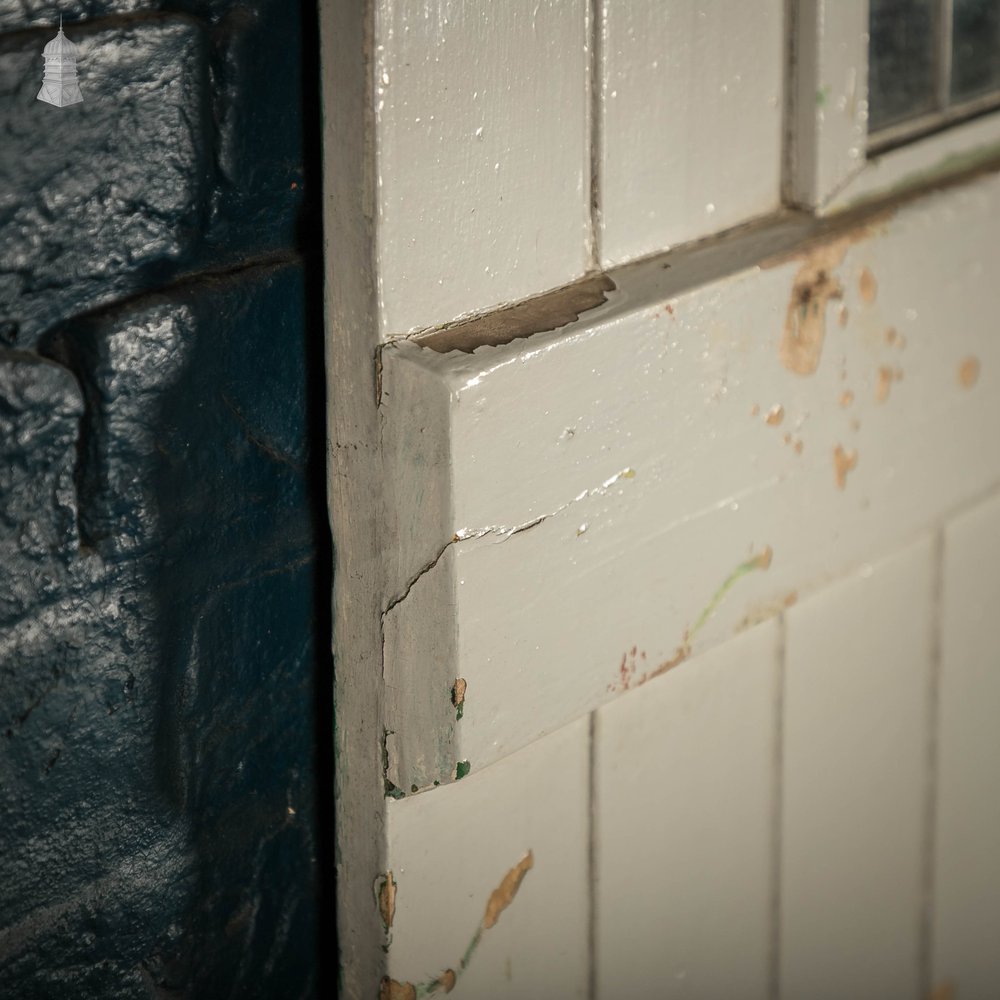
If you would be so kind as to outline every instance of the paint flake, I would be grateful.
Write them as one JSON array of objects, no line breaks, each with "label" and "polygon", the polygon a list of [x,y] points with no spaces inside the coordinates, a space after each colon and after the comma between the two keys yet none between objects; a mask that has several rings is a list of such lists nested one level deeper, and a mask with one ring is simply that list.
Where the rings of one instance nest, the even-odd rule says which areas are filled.
[{"label": "paint flake", "polygon": [[395,911],[395,901],[397,885],[391,870],[386,872],[379,889],[378,900],[379,909],[383,924],[387,931],[392,927]]},{"label": "paint flake", "polygon": [[854,470],[858,461],[857,451],[853,449],[846,451],[839,443],[834,450],[833,455],[836,482],[837,488],[842,490],[846,488],[847,477],[848,473]]},{"label": "paint flake", "polygon": [[517,893],[525,875],[532,868],[534,863],[533,852],[529,850],[525,857],[507,872],[500,884],[491,895],[487,905],[482,925],[484,929],[490,929],[496,924],[502,912],[510,905]]},{"label": "paint flake", "polygon": [[882,403],[888,399],[892,383],[895,376],[893,369],[882,365],[879,370],[875,393],[877,402]]},{"label": "paint flake", "polygon": [[862,269],[859,279],[859,290],[862,300],[868,304],[873,304],[877,296],[877,282],[873,273],[868,267]]},{"label": "paint flake", "polygon": [[438,977],[438,987],[446,994],[451,992],[455,987],[457,980],[457,976],[454,970],[448,968]]},{"label": "paint flake", "polygon": [[525,856],[507,872],[500,884],[489,897],[483,919],[477,927],[457,967],[447,969],[434,979],[414,985],[410,982],[399,982],[388,977],[382,980],[380,1000],[415,1000],[440,993],[450,993],[468,966],[481,941],[485,931],[495,926],[502,912],[511,905],[527,872],[534,866],[533,851],[529,849]]},{"label": "paint flake", "polygon": [[980,363],[978,359],[972,356],[964,358],[958,369],[958,380],[960,385],[964,388],[972,388],[977,382],[980,372]]},{"label": "paint flake", "polygon": [[416,1000],[417,994],[416,988],[413,983],[407,982],[401,982],[387,977],[382,980],[379,996],[381,1000]]},{"label": "paint flake", "polygon": [[842,299],[843,289],[833,271],[842,261],[847,249],[847,241],[838,241],[812,251],[800,268],[794,280],[779,350],[779,358],[787,370],[800,375],[812,375],[819,365],[826,331],[826,311],[829,301]]},{"label": "paint flake", "polygon": [[453,685],[451,692],[451,700],[453,705],[456,709],[456,721],[462,720],[464,712],[464,705],[467,683],[463,678],[458,678]]},{"label": "paint flake", "polygon": [[[826,310],[830,301],[843,299],[843,287],[834,272],[842,263],[850,246],[869,237],[872,233],[869,225],[852,231],[796,255],[802,262],[794,278],[782,336],[779,346],[779,359],[786,369],[798,375],[812,375],[818,367],[826,334]],[[846,311],[840,315],[841,323],[846,323]],[[775,263],[788,258],[779,258]]]}]

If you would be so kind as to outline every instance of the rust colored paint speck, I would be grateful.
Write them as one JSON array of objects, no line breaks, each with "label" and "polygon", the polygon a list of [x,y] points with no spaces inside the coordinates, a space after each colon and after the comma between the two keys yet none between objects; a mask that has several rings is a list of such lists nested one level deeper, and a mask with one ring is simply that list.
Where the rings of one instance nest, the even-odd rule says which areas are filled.
[{"label": "rust colored paint speck", "polygon": [[885,366],[881,366],[879,370],[875,393],[877,402],[882,403],[888,399],[893,382],[899,382],[903,380],[903,371],[900,367],[892,368]]},{"label": "rust colored paint speck", "polygon": [[846,486],[848,473],[854,470],[858,461],[857,451],[853,449],[846,451],[839,443],[834,450],[833,455],[835,477],[837,488],[843,490]]},{"label": "rust colored paint speck", "polygon": [[958,380],[960,385],[964,388],[971,388],[977,383],[980,372],[980,361],[976,358],[971,356],[964,359],[961,363],[958,370]]},{"label": "rust colored paint speck", "polygon": [[[835,271],[842,263],[850,246],[870,236],[870,229],[866,227],[848,233],[828,242],[810,249],[803,255],[802,262],[794,279],[779,348],[779,360],[791,372],[801,375],[810,375],[815,372],[819,364],[826,332],[826,317],[827,307],[831,300],[841,301],[844,291]],[[847,311],[841,308],[838,318],[842,326],[847,323]]]},{"label": "rust colored paint speck", "polygon": [[882,365],[879,370],[875,394],[876,400],[880,403],[884,402],[888,399],[894,375],[893,369]]},{"label": "rust colored paint speck", "polygon": [[803,265],[796,276],[787,310],[784,329],[779,351],[780,361],[790,371],[799,375],[812,375],[819,365],[826,331],[826,311],[829,300],[842,298],[843,288],[831,269],[842,261],[846,248],[826,247],[824,253],[814,252]]},{"label": "rust colored paint speck", "polygon": [[784,410],[782,404],[775,404],[768,413],[765,419],[766,423],[770,426],[777,426],[782,423],[784,416]]},{"label": "rust colored paint speck", "polygon": [[861,298],[865,303],[870,304],[875,302],[877,295],[877,282],[873,273],[867,266],[861,272],[859,279],[859,290]]}]

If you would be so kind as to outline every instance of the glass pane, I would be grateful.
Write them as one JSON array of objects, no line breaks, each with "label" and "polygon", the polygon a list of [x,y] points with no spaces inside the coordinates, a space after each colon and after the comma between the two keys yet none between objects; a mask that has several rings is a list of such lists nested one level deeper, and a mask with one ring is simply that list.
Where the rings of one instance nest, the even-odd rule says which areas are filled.
[{"label": "glass pane", "polygon": [[870,131],[914,117],[934,109],[936,102],[936,0],[870,0],[869,33],[869,127]]},{"label": "glass pane", "polygon": [[953,0],[953,32],[951,98],[953,102],[969,99],[1000,88],[1000,0]]}]

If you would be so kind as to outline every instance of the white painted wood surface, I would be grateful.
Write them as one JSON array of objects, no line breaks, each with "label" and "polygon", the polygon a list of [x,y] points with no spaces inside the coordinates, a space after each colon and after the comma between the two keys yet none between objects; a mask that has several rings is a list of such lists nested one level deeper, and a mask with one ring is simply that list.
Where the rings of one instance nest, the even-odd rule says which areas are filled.
[{"label": "white painted wood surface", "polygon": [[904,192],[916,186],[946,178],[957,171],[974,169],[1000,157],[1000,111],[973,119],[917,141],[867,159],[863,168],[838,190],[832,192],[822,210],[828,213],[856,207],[871,200]]},{"label": "white painted wood surface", "polygon": [[775,620],[758,626],[598,711],[595,730],[595,793],[597,997],[601,999],[770,997],[773,924],[775,773],[778,726],[780,631]]},{"label": "white painted wood surface", "polygon": [[472,4],[451,0],[413,3],[375,2],[374,120],[377,167],[378,295],[382,338],[397,336],[557,287],[579,277],[590,264],[589,49],[587,0],[509,0],[495,4]]},{"label": "white painted wood surface", "polygon": [[[619,275],[617,299],[559,333],[473,353],[443,355],[406,343],[385,350],[383,412],[385,445],[423,425],[420,391],[432,402],[427,419],[448,421],[447,455],[425,450],[396,474],[400,497],[450,493],[449,524],[411,504],[404,509],[405,545],[423,554],[398,570],[397,592],[440,552],[438,597],[427,599],[455,628],[454,660],[442,667],[453,633],[442,631],[438,657],[425,611],[407,597],[393,608],[400,637],[387,652],[385,675],[434,685],[437,699],[447,698],[447,677],[463,677],[468,685],[463,720],[454,724],[454,748],[434,765],[445,781],[458,758],[485,766],[642,682],[689,648],[698,653],[878,553],[892,551],[965,501],[1000,483],[1000,452],[982,428],[1000,426],[1000,393],[991,390],[1000,366],[1000,343],[982,318],[995,311],[1000,262],[992,253],[1000,184],[995,178],[928,198],[876,223],[760,269],[752,268],[673,294],[671,283],[693,279],[682,260],[665,273],[658,263]],[[415,713],[403,713],[387,726],[432,758],[441,734]],[[977,383],[963,386],[960,372],[973,358],[980,369]],[[708,251],[691,266],[695,274],[721,265]],[[812,355],[804,347],[823,333],[822,350]],[[405,381],[405,406],[394,400]]]},{"label": "white painted wood surface", "polygon": [[788,612],[783,731],[780,936],[781,995],[791,997],[911,997],[920,995],[920,920],[925,889],[926,799],[933,630],[933,545],[926,539],[885,560],[862,569],[854,578],[827,588]]},{"label": "white painted wood surface", "polygon": [[782,0],[767,0],[750,4],[723,4],[694,0],[605,0],[600,4],[599,167],[600,253],[605,267],[654,253],[776,210],[780,204],[785,34]]},{"label": "white painted wood surface", "polygon": [[796,32],[792,95],[788,194],[791,201],[813,208],[821,208],[865,168],[867,137],[868,1],[864,0],[793,0],[791,9]]},{"label": "white painted wood surface", "polygon": [[[364,129],[370,113],[366,80],[371,68],[365,56],[365,41],[370,27],[364,5],[351,2],[322,3],[319,14],[324,117],[323,206],[326,360],[328,381],[327,478],[331,531],[337,540],[333,603],[334,632],[336,732],[316,735],[336,742],[336,788],[320,790],[319,795],[335,792],[339,984],[343,997],[371,997],[383,972],[384,957],[377,947],[379,924],[370,896],[371,876],[385,861],[384,804],[381,746],[380,614],[385,587],[378,528],[382,479],[378,451],[379,425],[370,360],[378,343],[375,304],[373,154]],[[322,697],[324,682],[317,681],[316,697]]]},{"label": "white painted wood surface", "polygon": [[[520,1000],[586,997],[589,963],[587,955],[589,910],[588,853],[589,821],[588,756],[589,726],[584,719],[510,757],[480,775],[474,772],[450,787],[388,804],[389,861],[396,885],[395,912],[388,940],[389,975],[400,982],[427,983],[449,968],[458,974],[455,996]],[[494,925],[484,931],[463,973],[460,961],[483,918],[492,893],[530,850],[532,862],[515,896]]]},{"label": "white painted wood surface", "polygon": [[[947,529],[937,783],[928,742],[933,712],[929,531],[1000,484],[996,235],[1000,178],[922,198],[817,244],[815,228],[795,218],[614,272],[612,300],[560,330],[469,353],[438,354],[414,343],[375,345],[567,283],[587,271],[713,233],[774,207],[782,54],[775,29],[782,4],[740,5],[573,0],[487,5],[336,1],[324,15],[332,516],[336,546],[339,894],[345,995],[373,996],[379,968],[422,984],[460,962],[493,892],[530,848],[533,865],[496,926],[484,931],[456,995],[511,997],[586,996],[589,972],[588,919],[596,921],[598,995],[759,996],[781,970],[782,996],[908,996],[950,982],[961,997],[991,994],[998,908],[995,701],[992,640],[981,609],[996,606],[996,500]],[[788,6],[800,27],[795,139],[785,193],[828,214],[995,155],[1000,134],[991,116],[865,163],[864,4],[806,0]],[[785,743],[774,698],[777,649],[788,610]],[[377,933],[381,867],[394,872],[393,927]],[[595,156],[603,254],[590,244],[590,154]],[[597,709],[596,801],[589,802],[587,713]],[[764,943],[780,876],[783,929],[769,958]]]},{"label": "white painted wood surface", "polygon": [[933,911],[933,983],[950,983],[962,1000],[996,996],[1000,979],[1000,839],[1000,646],[998,642],[997,611],[1000,606],[1000,498],[994,498],[954,521],[946,530],[943,588],[941,661]]}]

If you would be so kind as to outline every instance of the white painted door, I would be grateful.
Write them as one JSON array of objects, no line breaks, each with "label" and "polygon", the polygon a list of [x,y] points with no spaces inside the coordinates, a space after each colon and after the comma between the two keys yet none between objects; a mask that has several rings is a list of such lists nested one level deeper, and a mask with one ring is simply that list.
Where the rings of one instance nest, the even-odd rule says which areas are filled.
[{"label": "white painted door", "polygon": [[[892,1],[739,5],[625,0],[414,4],[331,0],[325,11],[331,512],[334,528],[341,952],[346,995],[512,997],[995,996],[1000,988],[1000,868],[989,846],[1000,841],[996,785],[1000,660],[987,612],[999,586],[1000,407],[998,114],[993,90],[868,130],[869,97],[880,114],[883,50],[869,49],[869,30]],[[927,41],[969,59],[957,2],[950,34]]]}]

